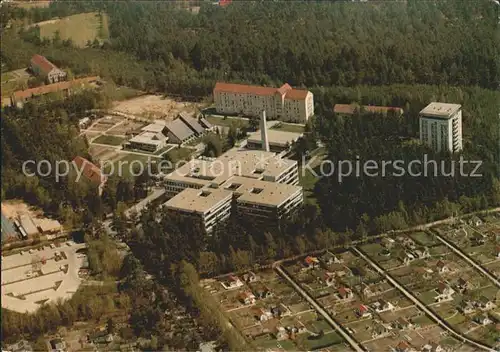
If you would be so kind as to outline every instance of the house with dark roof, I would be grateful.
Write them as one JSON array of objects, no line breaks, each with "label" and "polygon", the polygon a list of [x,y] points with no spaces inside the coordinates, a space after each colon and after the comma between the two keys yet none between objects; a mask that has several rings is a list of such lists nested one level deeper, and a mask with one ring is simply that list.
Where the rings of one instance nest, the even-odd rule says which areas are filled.
[{"label": "house with dark roof", "polygon": [[98,191],[101,196],[103,188],[107,180],[107,176],[102,173],[99,167],[82,157],[78,156],[73,159],[73,163],[76,168],[77,176],[77,182],[81,180],[81,176],[86,181],[98,187]]},{"label": "house with dark roof", "polygon": [[178,118],[182,121],[192,130],[195,135],[195,136],[199,136],[203,134],[205,130],[201,124],[194,118],[189,116],[185,113],[181,112],[178,116]]},{"label": "house with dark roof", "polygon": [[44,78],[47,83],[54,83],[66,80],[67,74],[56,66],[46,58],[44,56],[36,54],[32,58],[30,62],[30,71],[37,76]]},{"label": "house with dark roof", "polygon": [[182,144],[195,137],[195,133],[193,131],[182,119],[179,118],[169,122],[166,126],[167,131],[167,135],[169,142],[176,144]]}]

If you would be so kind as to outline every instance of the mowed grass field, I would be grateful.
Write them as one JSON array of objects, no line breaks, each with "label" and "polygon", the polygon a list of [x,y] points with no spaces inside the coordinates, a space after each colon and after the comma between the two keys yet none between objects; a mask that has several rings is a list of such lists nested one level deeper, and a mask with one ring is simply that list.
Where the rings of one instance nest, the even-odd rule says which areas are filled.
[{"label": "mowed grass field", "polygon": [[100,14],[96,12],[73,15],[59,19],[37,23],[40,29],[40,37],[45,38],[52,39],[57,31],[58,31],[62,40],[71,39],[76,46],[81,47],[85,47],[88,41],[93,42],[96,38],[100,41],[107,40],[109,36],[108,27],[108,19],[106,14]]}]

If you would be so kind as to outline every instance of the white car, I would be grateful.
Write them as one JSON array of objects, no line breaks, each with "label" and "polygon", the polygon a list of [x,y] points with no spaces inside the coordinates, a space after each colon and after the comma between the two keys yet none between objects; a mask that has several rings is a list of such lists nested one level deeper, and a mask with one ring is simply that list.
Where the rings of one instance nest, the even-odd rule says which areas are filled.
[{"label": "white car", "polygon": [[55,249],[56,248],[54,244],[50,244],[50,248],[53,249]]},{"label": "white car", "polygon": [[31,249],[29,250],[29,254],[31,254],[35,251],[32,249]]}]

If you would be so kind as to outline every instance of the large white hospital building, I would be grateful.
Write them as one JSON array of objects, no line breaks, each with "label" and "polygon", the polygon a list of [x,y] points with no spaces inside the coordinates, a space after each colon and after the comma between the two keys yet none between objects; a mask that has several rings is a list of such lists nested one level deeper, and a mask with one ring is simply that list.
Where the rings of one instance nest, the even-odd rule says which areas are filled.
[{"label": "large white hospital building", "polygon": [[453,153],[462,150],[462,116],[461,105],[435,102],[432,102],[419,112],[420,132],[420,138],[421,142],[429,146],[436,151],[449,151]]}]

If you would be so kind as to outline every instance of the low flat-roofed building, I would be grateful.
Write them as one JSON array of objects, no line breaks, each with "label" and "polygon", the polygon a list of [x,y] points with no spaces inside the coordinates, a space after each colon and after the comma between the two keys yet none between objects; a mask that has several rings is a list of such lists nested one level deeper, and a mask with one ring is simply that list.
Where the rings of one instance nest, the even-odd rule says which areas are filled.
[{"label": "low flat-roofed building", "polygon": [[40,233],[36,225],[30,215],[26,214],[24,214],[19,217],[19,222],[21,226],[29,237]]},{"label": "low flat-roofed building", "polygon": [[155,152],[165,147],[166,146],[167,138],[162,132],[142,132],[142,133],[130,139],[128,142],[133,149],[138,149],[147,151],[151,152]]},{"label": "low flat-roofed building", "polygon": [[165,203],[168,210],[186,214],[194,214],[198,219],[202,220],[206,230],[210,232],[215,224],[229,217],[231,210],[231,199],[233,199],[240,215],[251,216],[259,221],[280,219],[302,204],[303,200],[302,187],[298,186],[298,169],[296,161],[279,157],[275,153],[256,150],[241,150],[233,149],[215,159],[193,159],[165,177],[166,197],[173,197]]},{"label": "low flat-roofed building", "polygon": [[167,131],[166,130],[166,122],[161,120],[156,120],[154,123],[150,124],[147,125],[141,128],[141,131],[145,132],[158,133],[164,133],[166,136]]},{"label": "low flat-roofed building", "polygon": [[[267,132],[270,150],[272,152],[279,152],[287,150],[291,147],[292,143],[296,142],[303,134],[299,133],[288,132],[270,129],[268,129]],[[258,149],[262,150],[262,139],[261,132],[257,131],[250,134],[249,138],[247,140],[247,145],[246,145],[248,149]]]},{"label": "low flat-roofed building", "polygon": [[62,231],[62,226],[60,222],[56,220],[52,219],[44,218],[38,218],[34,219],[35,224],[36,223],[37,227],[42,234],[47,234],[54,233]]},{"label": "low flat-roofed building", "polygon": [[164,205],[168,210],[184,215],[191,216],[201,222],[207,232],[211,231],[214,225],[229,218],[231,209],[232,192],[224,189],[214,189],[210,188],[198,189],[188,188],[167,201]]},{"label": "low flat-roofed building", "polygon": [[303,196],[302,187],[298,186],[270,182],[238,176],[233,176],[222,187],[233,192],[236,200],[238,214],[245,217],[249,216],[254,218],[259,221],[262,220],[278,220],[285,216],[303,203]]},{"label": "low flat-roofed building", "polygon": [[166,180],[167,195],[172,196],[180,192],[186,188],[200,188],[211,185],[216,188],[234,175],[243,176],[249,178],[260,179],[265,181],[290,184],[294,185],[298,184],[298,169],[297,162],[293,160],[277,157],[275,153],[256,150],[237,150],[233,149],[213,160],[206,160],[194,159],[167,175]]}]

